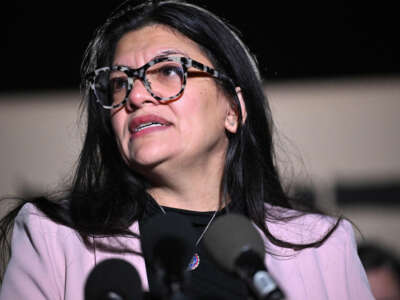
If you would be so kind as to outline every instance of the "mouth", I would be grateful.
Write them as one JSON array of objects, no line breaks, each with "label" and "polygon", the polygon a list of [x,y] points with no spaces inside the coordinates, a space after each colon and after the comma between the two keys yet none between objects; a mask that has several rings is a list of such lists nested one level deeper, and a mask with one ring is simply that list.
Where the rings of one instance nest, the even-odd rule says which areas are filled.
[{"label": "mouth", "polygon": [[136,133],[148,132],[159,129],[167,127],[171,125],[172,124],[163,118],[155,115],[143,115],[145,116],[136,117],[132,119],[129,125],[129,131],[134,135],[138,134]]},{"label": "mouth", "polygon": [[138,126],[134,128],[133,132],[138,133],[136,132],[140,132],[140,131],[145,129],[146,128],[161,126],[167,126],[167,124],[164,124],[156,122],[150,122],[142,124],[141,124]]}]

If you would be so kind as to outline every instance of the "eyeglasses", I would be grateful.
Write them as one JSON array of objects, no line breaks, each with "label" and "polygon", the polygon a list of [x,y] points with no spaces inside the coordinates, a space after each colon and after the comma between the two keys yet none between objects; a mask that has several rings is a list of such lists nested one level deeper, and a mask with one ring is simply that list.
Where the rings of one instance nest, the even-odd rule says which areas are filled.
[{"label": "eyeglasses", "polygon": [[149,62],[137,69],[133,69],[126,66],[115,66],[98,68],[90,74],[88,76],[90,87],[96,97],[98,103],[105,109],[114,109],[123,106],[128,101],[129,94],[133,87],[135,78],[140,79],[153,98],[159,101],[167,101],[174,100],[181,96],[186,86],[188,74],[188,68],[193,67],[212,76],[212,77],[232,83],[231,79],[222,73],[201,63],[187,57],[173,57],[163,57],[157,58]]}]

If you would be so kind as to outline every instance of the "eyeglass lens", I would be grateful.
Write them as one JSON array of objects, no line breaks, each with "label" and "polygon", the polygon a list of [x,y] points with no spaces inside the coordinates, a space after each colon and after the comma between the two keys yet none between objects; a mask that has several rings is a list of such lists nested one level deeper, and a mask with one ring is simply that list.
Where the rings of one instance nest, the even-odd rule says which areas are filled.
[{"label": "eyeglass lens", "polygon": [[[180,63],[173,61],[163,61],[150,66],[145,72],[144,81],[142,80],[146,88],[151,95],[158,97],[162,100],[170,99],[180,94],[183,88],[185,72],[182,65]],[[130,91],[128,76],[125,72],[118,70],[105,70],[98,74],[95,79],[95,92],[98,99],[102,105],[117,105],[124,101]]]}]

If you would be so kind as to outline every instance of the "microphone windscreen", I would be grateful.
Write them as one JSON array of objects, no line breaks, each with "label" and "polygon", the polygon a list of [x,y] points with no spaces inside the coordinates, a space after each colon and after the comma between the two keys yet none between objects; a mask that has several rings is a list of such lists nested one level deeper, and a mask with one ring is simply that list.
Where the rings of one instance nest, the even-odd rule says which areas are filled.
[{"label": "microphone windscreen", "polygon": [[182,270],[186,268],[195,250],[195,233],[190,222],[180,215],[175,213],[169,212],[165,214],[156,216],[147,221],[141,229],[142,243],[142,247],[143,253],[147,261],[153,264],[156,262],[163,264],[163,268],[167,269],[171,272]]},{"label": "microphone windscreen", "polygon": [[215,261],[228,271],[234,271],[236,259],[245,251],[252,250],[257,253],[262,260],[264,260],[265,254],[264,244],[260,235],[254,227],[250,220],[241,215],[231,213],[217,218],[209,229],[204,238],[204,245]]},{"label": "microphone windscreen", "polygon": [[108,259],[101,262],[94,267],[87,279],[85,285],[85,300],[106,300],[113,299],[130,300],[132,299],[139,300],[143,299],[143,294],[140,276],[134,266],[126,261],[119,259]]}]

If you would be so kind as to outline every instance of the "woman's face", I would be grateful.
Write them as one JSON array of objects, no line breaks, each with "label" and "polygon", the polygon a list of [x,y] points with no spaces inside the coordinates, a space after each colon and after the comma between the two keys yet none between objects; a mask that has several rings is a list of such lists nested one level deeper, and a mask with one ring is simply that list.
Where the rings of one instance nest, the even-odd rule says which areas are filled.
[{"label": "woman's face", "polygon": [[[128,99],[128,103],[124,107],[112,110],[112,124],[117,140],[121,154],[126,162],[133,168],[143,174],[150,176],[151,172],[164,171],[172,172],[187,168],[211,166],[222,167],[228,143],[226,131],[236,132],[235,113],[227,96],[217,85],[214,79],[196,70],[196,76],[190,76],[190,69],[184,94],[178,99],[168,103],[160,103],[151,96],[140,80],[136,79]],[[187,56],[208,66],[213,67],[210,61],[193,41],[165,26],[159,25],[152,25],[125,34],[117,44],[113,65],[120,65],[138,68],[155,58],[159,56]],[[147,127],[136,132],[135,128],[150,121],[161,122],[162,126]]]}]

